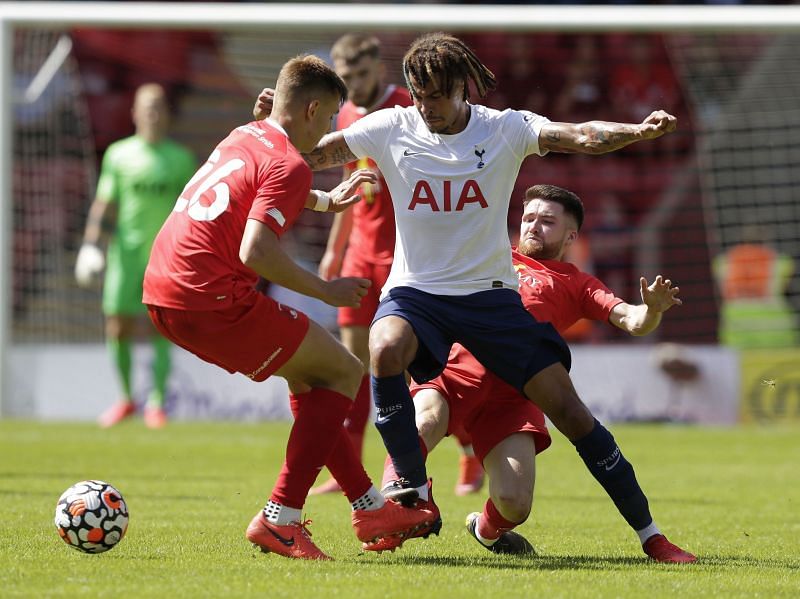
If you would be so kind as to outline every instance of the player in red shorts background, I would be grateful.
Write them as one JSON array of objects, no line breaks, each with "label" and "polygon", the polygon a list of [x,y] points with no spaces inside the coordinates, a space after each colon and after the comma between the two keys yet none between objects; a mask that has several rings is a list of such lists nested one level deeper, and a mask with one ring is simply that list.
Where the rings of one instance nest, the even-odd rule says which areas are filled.
[{"label": "player in red shorts background", "polygon": [[[525,537],[511,530],[528,519],[532,505],[535,476],[535,455],[549,447],[551,440],[542,411],[507,383],[486,369],[463,346],[456,344],[452,348],[446,369],[440,376],[426,383],[412,385],[418,429],[423,447],[429,452],[452,430],[463,428],[472,436],[475,452],[488,473],[490,497],[486,502],[482,513],[470,513],[467,518],[467,530],[483,546],[496,553],[524,554],[534,552]],[[677,297],[679,289],[659,275],[652,284],[640,278],[642,305],[632,305],[615,296],[602,282],[562,259],[577,237],[583,221],[583,205],[575,194],[553,185],[536,185],[526,191],[519,246],[513,250],[512,256],[524,305],[539,322],[550,322],[560,333],[582,318],[608,322],[632,335],[646,335],[657,328],[665,311],[683,302]],[[670,544],[653,523],[639,535],[645,552],[656,561],[693,562],[695,557]],[[395,477],[391,460],[387,458],[384,483]]]},{"label": "player in red shorts background", "polygon": [[431,519],[432,514],[404,508],[382,497],[366,474],[342,426],[363,374],[363,365],[332,336],[304,314],[258,293],[254,287],[259,277],[336,306],[358,306],[370,283],[366,278],[346,277],[325,281],[299,267],[281,248],[280,237],[290,228],[304,208],[339,211],[359,200],[354,191],[363,183],[376,181],[373,173],[358,170],[329,194],[311,189],[312,173],[300,152],[309,152],[328,129],[347,93],[343,82],[321,59],[303,55],[286,62],[279,75],[272,118],[236,127],[218,146],[186,186],[155,241],[145,275],[143,300],[157,329],[169,339],[207,361],[260,382],[274,374],[286,378],[291,392],[290,402],[295,421],[288,439],[286,458],[266,507],[257,513],[247,530],[246,537],[266,552],[307,559],[331,559],[313,543],[301,513],[308,491],[324,464],[338,477],[353,508],[352,523],[358,538],[368,543],[382,532],[404,535]]}]

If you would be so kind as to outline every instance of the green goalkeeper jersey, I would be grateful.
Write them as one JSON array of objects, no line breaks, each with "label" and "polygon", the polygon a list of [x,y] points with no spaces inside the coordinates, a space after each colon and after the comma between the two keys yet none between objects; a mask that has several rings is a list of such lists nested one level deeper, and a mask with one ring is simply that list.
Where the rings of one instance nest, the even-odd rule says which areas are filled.
[{"label": "green goalkeeper jersey", "polygon": [[111,143],[104,156],[97,188],[97,197],[117,205],[117,223],[111,244],[119,244],[122,249],[140,249],[145,246],[147,255],[154,239],[173,207],[184,187],[196,170],[196,162],[192,153],[186,148],[166,138],[152,145],[136,135]]},{"label": "green goalkeeper jersey", "polygon": [[97,188],[97,198],[117,205],[117,224],[109,244],[103,298],[103,310],[105,314],[139,314],[145,309],[142,303],[142,281],[154,239],[171,211],[184,187],[195,171],[195,158],[189,150],[172,141],[165,139],[152,145],[136,135],[118,141],[109,146],[104,156]]}]

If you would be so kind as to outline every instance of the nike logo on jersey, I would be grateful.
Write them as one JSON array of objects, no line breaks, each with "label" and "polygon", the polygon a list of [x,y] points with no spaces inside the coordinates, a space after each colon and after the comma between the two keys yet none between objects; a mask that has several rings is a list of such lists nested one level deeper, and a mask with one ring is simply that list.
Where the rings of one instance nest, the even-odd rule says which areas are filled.
[{"label": "nike logo on jersey", "polygon": [[529,122],[532,118],[532,116],[530,115],[523,115],[523,118],[524,122]]},{"label": "nike logo on jersey", "polygon": [[425,153],[421,152],[412,151],[409,149],[405,149],[403,153],[403,157],[407,157],[424,154]]},{"label": "nike logo on jersey", "polygon": [[295,542],[294,537],[286,538],[282,536],[267,526],[267,530],[282,544],[287,547],[292,547]]}]

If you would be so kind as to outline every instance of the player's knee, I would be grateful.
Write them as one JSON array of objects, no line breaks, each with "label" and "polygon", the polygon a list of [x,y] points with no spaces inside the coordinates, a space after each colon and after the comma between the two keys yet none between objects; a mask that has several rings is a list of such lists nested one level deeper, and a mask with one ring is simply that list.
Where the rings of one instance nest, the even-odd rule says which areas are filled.
[{"label": "player's knee", "polygon": [[363,363],[355,356],[351,352],[346,352],[346,355],[342,357],[342,362],[340,368],[340,372],[337,378],[344,389],[346,395],[354,398],[359,388],[365,372]]},{"label": "player's knee", "polygon": [[415,418],[418,430],[421,432],[424,430],[431,430],[436,427],[437,423],[436,415],[432,410],[426,409],[421,410],[416,406],[416,414]]},{"label": "player's knee", "polygon": [[531,512],[533,497],[533,493],[526,490],[512,489],[502,490],[498,494],[493,494],[492,499],[501,515],[506,519],[512,522],[519,523],[526,521]]},{"label": "player's knee", "polygon": [[378,336],[370,339],[370,371],[377,377],[381,377],[390,376],[403,373],[407,365],[404,359],[403,347],[399,340],[383,336]]},{"label": "player's knee", "polygon": [[334,390],[353,399],[356,395],[365,371],[362,362],[342,346],[340,351],[328,357],[324,371],[317,371],[311,380],[303,381],[308,383],[313,387],[320,386]]},{"label": "player's knee", "polygon": [[433,410],[425,410],[416,414],[416,424],[419,434],[423,439],[429,451],[436,446],[447,433],[447,422],[442,422],[437,413]]}]

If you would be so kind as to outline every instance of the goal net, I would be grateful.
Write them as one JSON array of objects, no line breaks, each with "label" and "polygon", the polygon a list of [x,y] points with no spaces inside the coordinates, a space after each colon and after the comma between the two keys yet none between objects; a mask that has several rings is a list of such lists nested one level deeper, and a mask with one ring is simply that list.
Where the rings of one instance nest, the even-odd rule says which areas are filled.
[{"label": "goal net", "polygon": [[42,29],[20,30],[14,38],[14,83],[15,87],[12,180],[13,267],[12,316],[14,341],[64,342],[96,339],[102,330],[97,294],[82,292],[76,287],[71,275],[76,246],[79,242],[87,207],[86,200],[91,196],[96,176],[95,149],[85,100],[76,61],[70,54],[72,44],[67,32]]},{"label": "goal net", "polygon": [[[591,119],[638,122],[657,107],[678,115],[678,132],[604,156],[552,155],[525,161],[516,185],[509,218],[509,237],[516,239],[524,189],[536,183],[551,183],[576,191],[586,204],[586,225],[570,259],[595,274],[631,303],[639,302],[639,276],[665,275],[680,286],[684,304],[649,340],[695,344],[742,343],[730,319],[743,310],[756,339],[766,329],[767,345],[795,346],[800,295],[800,204],[798,196],[800,113],[795,99],[800,95],[800,34],[724,28],[709,21],[706,32],[693,27],[659,29],[657,21],[597,26],[526,20],[454,26],[449,31],[465,39],[498,77],[499,87],[481,102],[493,107],[529,109],[559,121],[578,122]],[[93,196],[100,156],[109,143],[132,132],[129,111],[133,91],[141,82],[158,81],[167,87],[175,109],[171,137],[193,149],[200,163],[221,137],[249,117],[255,94],[272,83],[285,59],[303,52],[327,57],[331,44],[347,30],[370,30],[369,22],[304,27],[302,20],[282,27],[270,22],[265,12],[250,25],[213,18],[183,22],[173,14],[165,24],[137,23],[135,30],[72,20],[60,27],[31,24],[13,30],[12,244],[11,329],[6,344],[101,342],[100,288],[79,290],[72,274],[88,208]],[[313,269],[323,252],[331,217],[307,211],[286,241],[297,259]],[[382,23],[372,29],[382,42],[388,82],[402,84],[400,61],[410,42],[426,28]],[[615,342],[623,338],[609,327],[585,326],[570,333],[572,341]],[[332,187],[341,175],[334,171],[318,174],[317,187]],[[762,300],[781,315],[762,313]],[[334,17],[343,6],[325,5]],[[743,258],[735,252],[742,246],[752,251]],[[406,12],[424,8],[404,4]]]},{"label": "goal net", "polygon": [[[527,108],[563,122],[596,119],[639,122],[652,108],[663,108],[680,116],[679,132],[653,143],[637,145],[601,158],[563,155],[525,161],[518,181],[509,220],[510,235],[515,238],[524,188],[535,183],[552,183],[574,190],[585,200],[587,219],[578,253],[573,257],[610,284],[622,297],[637,299],[638,275],[664,274],[679,283],[687,300],[679,319],[667,319],[660,333],[662,340],[710,342],[717,340],[721,286],[713,278],[713,260],[756,229],[777,252],[794,260],[800,258],[797,191],[798,163],[796,92],[796,35],[510,32],[459,31],[498,77],[500,85],[484,102],[493,107]],[[13,332],[14,341],[80,341],[100,338],[102,331],[97,290],[82,292],[72,280],[72,267],[95,184],[99,155],[115,137],[130,134],[129,102],[135,85],[148,80],[163,81],[174,93],[176,113],[172,136],[192,147],[200,160],[231,125],[248,118],[252,100],[262,87],[272,84],[285,58],[305,51],[325,56],[339,32],[295,31],[266,35],[256,31],[153,32],[26,29],[15,37],[14,81],[19,93],[14,109]],[[309,213],[290,236],[297,255],[310,265],[319,259],[327,234],[330,217]],[[23,93],[62,39],[75,39],[74,47],[34,102]],[[402,83],[399,66],[403,53],[418,32],[380,33],[390,82]],[[791,274],[780,291],[794,308],[800,307],[798,277]],[[146,54],[160,51],[179,55],[184,68],[166,69]],[[318,185],[334,184],[339,173],[327,172]],[[101,40],[106,54],[95,52]],[[153,36],[174,41],[154,43]]]}]

